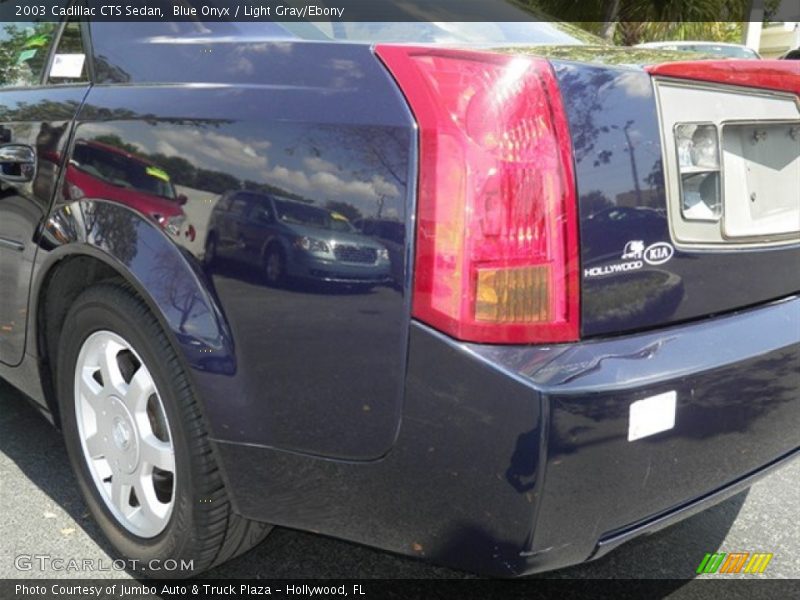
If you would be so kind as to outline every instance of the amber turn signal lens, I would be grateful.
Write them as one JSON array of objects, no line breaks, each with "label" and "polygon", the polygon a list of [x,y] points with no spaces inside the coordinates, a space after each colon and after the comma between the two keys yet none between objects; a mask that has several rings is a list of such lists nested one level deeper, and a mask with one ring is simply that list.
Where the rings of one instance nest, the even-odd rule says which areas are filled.
[{"label": "amber turn signal lens", "polygon": [[550,271],[549,267],[540,265],[519,267],[490,269],[481,268],[477,269],[477,288],[475,310],[475,319],[479,321],[502,323],[529,323],[546,322],[551,320],[549,290]]}]

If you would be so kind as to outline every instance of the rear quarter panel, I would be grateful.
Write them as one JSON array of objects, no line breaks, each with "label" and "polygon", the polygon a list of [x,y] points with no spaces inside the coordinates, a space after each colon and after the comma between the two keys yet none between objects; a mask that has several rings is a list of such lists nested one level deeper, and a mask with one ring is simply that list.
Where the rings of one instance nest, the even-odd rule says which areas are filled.
[{"label": "rear quarter panel", "polygon": [[[100,74],[108,84],[93,87],[76,121],[75,140],[96,140],[123,145],[161,167],[188,201],[183,210],[196,235],[172,235],[232,334],[233,372],[196,369],[194,375],[215,439],[272,447],[323,456],[359,460],[377,459],[391,448],[399,426],[408,332],[407,287],[354,287],[291,283],[281,288],[267,286],[260,268],[231,257],[204,266],[203,256],[212,210],[223,194],[240,188],[289,195],[296,200],[333,209],[349,218],[391,218],[405,225],[412,214],[411,174],[414,139],[410,115],[390,79],[367,47],[268,40],[206,43],[172,35],[154,42],[153,24],[95,24],[92,36]],[[198,307],[175,299],[190,321]]]}]

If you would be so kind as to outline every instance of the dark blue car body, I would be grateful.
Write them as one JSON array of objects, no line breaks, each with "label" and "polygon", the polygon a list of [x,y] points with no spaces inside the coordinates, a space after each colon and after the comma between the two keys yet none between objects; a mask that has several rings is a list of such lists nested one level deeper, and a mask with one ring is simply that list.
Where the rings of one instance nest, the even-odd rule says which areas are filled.
[{"label": "dark blue car body", "polygon": [[[0,126],[10,140],[36,144],[41,165],[34,183],[4,190],[0,205],[0,323],[0,372],[58,424],[49,351],[71,299],[97,277],[120,276],[146,300],[184,359],[200,402],[237,512],[252,519],[326,534],[483,573],[510,577],[591,560],[639,533],[657,529],[731,495],[798,452],[800,440],[800,247],[795,244],[750,251],[702,253],[677,250],[671,260],[654,271],[664,285],[645,302],[633,288],[611,289],[606,278],[582,279],[580,342],[546,345],[489,345],[456,341],[411,317],[418,154],[416,121],[399,88],[369,45],[301,41],[284,32],[239,40],[222,30],[193,40],[187,23],[168,31],[162,23],[92,24],[93,82],[0,90]],[[651,244],[670,240],[657,108],[649,73],[636,67],[552,59],[572,135],[579,202],[582,270],[604,265],[631,238]],[[297,196],[351,220],[394,221],[406,234],[399,261],[376,275],[379,285],[356,291],[346,286],[265,285],[258,261],[204,261],[205,239],[215,202],[233,189]],[[144,215],[110,199],[81,197],[62,183],[71,149],[78,140],[119,138],[169,171],[198,237],[165,231]],[[677,393],[677,417],[674,428],[632,444],[627,438],[630,404],[664,392]],[[642,218],[605,219],[594,215],[617,205],[634,212],[646,203]],[[625,135],[635,128],[635,146]]]}]

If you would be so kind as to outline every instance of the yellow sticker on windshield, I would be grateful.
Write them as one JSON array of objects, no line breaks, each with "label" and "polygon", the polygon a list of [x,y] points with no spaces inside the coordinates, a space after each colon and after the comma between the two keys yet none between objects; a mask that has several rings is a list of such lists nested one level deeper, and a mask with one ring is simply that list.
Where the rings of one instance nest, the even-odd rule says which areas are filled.
[{"label": "yellow sticker on windshield", "polygon": [[50,36],[46,34],[41,34],[39,35],[35,35],[27,39],[24,45],[24,48],[41,48],[46,46],[49,42]]},{"label": "yellow sticker on windshield", "polygon": [[341,214],[336,212],[332,212],[331,215],[333,219],[341,220],[344,221],[348,221],[348,220],[345,216]]},{"label": "yellow sticker on windshield", "polygon": [[163,170],[156,167],[151,166],[146,168],[146,173],[151,176],[162,180],[166,182],[170,181],[169,175]]}]

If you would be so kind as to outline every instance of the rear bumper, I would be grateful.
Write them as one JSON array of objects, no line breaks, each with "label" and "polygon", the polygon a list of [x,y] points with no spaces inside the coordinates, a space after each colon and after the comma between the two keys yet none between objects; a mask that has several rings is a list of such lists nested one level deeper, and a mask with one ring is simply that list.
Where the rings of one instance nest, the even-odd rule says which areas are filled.
[{"label": "rear bumper", "polygon": [[[559,568],[595,558],[636,535],[659,528],[730,496],[797,453],[800,446],[800,297],[751,310],[650,333],[550,347],[500,347],[457,343],[417,323],[412,327],[403,423],[393,450],[382,460],[368,463],[344,463],[232,443],[220,444],[238,510],[250,517],[327,534],[484,573],[511,576]],[[677,396],[675,427],[642,439],[628,442],[629,409],[633,402],[672,390]]]},{"label": "rear bumper", "polygon": [[[476,349],[477,354],[528,380],[540,395],[545,420],[541,433],[545,456],[540,464],[539,499],[527,570],[543,570],[567,565],[598,556],[639,533],[689,515],[742,489],[737,483],[759,475],[800,448],[800,300],[794,299],[753,310],[656,332],[565,346],[546,358],[530,354],[526,365],[493,348]],[[630,407],[634,402],[669,392],[676,393],[675,426],[664,432],[628,442]]]},{"label": "rear bumper", "polygon": [[747,489],[755,482],[791,461],[797,458],[800,454],[800,450],[796,450],[745,476],[725,487],[684,505],[667,513],[655,516],[643,522],[619,531],[609,533],[599,540],[595,550],[589,560],[595,560],[604,556],[621,545],[641,535],[654,533],[716,505]]}]

